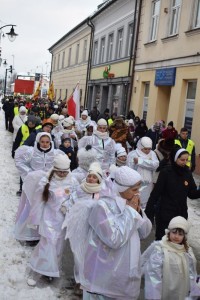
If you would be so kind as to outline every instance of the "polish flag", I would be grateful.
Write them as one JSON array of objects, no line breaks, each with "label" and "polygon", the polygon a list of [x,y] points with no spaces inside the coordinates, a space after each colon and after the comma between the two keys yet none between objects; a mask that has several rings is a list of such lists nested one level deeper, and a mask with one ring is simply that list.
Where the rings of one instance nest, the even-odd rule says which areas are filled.
[{"label": "polish flag", "polygon": [[68,114],[69,115],[73,116],[76,119],[74,120],[78,120],[80,117],[80,95],[79,82],[76,86],[76,87],[73,93],[70,97],[67,102]]}]

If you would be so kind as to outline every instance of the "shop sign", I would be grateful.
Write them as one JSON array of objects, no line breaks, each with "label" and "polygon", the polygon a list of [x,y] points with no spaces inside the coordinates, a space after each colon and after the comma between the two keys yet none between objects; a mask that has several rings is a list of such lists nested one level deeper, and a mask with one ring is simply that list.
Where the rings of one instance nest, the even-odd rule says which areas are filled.
[{"label": "shop sign", "polygon": [[155,79],[155,85],[158,86],[171,86],[175,85],[176,72],[176,68],[174,67],[172,68],[166,68],[158,69],[156,70]]}]

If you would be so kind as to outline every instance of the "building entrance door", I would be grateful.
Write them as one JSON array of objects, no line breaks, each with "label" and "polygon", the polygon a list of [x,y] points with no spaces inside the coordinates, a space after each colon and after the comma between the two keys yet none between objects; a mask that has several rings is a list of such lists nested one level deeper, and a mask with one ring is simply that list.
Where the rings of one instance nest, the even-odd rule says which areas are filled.
[{"label": "building entrance door", "polygon": [[159,86],[158,89],[157,99],[156,110],[156,120],[163,120],[166,122],[168,118],[168,113],[170,100],[171,92],[171,86]]}]

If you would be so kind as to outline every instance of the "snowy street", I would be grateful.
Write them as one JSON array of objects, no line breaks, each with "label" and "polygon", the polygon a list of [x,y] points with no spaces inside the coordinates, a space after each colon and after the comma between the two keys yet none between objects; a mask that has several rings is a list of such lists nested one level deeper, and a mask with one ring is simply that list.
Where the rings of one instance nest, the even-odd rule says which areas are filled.
[{"label": "snowy street", "polygon": [[[19,197],[16,196],[16,192],[19,188],[19,176],[15,166],[14,161],[11,156],[12,134],[5,130],[4,119],[4,114],[2,110],[0,112],[0,164],[1,172],[0,213],[1,217],[0,222],[0,264],[1,268],[0,289],[0,300],[21,300],[34,299],[41,300],[52,299],[50,300],[59,299],[63,300],[74,299],[81,299],[73,295],[72,291],[64,289],[66,277],[72,274],[72,260],[71,253],[68,254],[67,250],[65,251],[64,268],[68,268],[68,272],[65,270],[60,280],[55,280],[50,284],[41,279],[38,283],[36,287],[32,288],[28,286],[26,282],[27,276],[27,262],[33,249],[27,246],[23,246],[13,238],[13,230],[15,218],[19,201]],[[198,272],[200,275],[200,199],[196,200],[188,200],[189,210],[189,221],[191,225],[191,229],[189,235],[189,241],[194,250],[194,252],[198,261]],[[150,241],[141,243],[143,250]],[[195,179],[198,183],[199,178],[195,177]]]}]

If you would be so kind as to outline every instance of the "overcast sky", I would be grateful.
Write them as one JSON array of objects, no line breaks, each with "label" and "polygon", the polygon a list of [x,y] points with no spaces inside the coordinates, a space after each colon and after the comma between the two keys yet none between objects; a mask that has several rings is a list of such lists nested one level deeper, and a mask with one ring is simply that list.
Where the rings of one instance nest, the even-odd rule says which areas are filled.
[{"label": "overcast sky", "polygon": [[[34,1],[20,0],[0,0],[0,27],[9,24],[18,25],[14,27],[15,31],[19,35],[14,42],[9,42],[7,35],[5,38],[1,38],[2,58],[6,58],[9,66],[13,64],[16,72],[42,72],[44,73],[49,72],[50,68],[51,56],[48,50],[48,48],[56,42],[70,30],[77,25],[95,11],[98,5],[102,3],[102,0],[38,0]],[[0,75],[5,74],[5,70],[1,64],[0,71]],[[10,32],[10,27],[3,28],[3,33]]]}]

